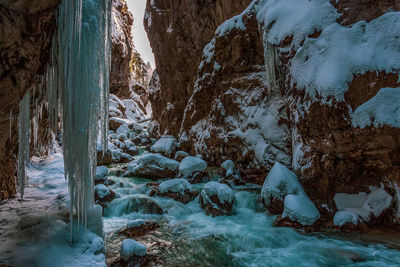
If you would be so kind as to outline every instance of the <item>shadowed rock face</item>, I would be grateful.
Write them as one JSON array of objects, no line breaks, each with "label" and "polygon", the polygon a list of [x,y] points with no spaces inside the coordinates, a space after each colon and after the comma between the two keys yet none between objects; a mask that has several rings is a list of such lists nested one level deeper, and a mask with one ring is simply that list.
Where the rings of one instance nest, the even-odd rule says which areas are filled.
[{"label": "shadowed rock face", "polygon": [[132,58],[133,46],[133,42],[131,34],[131,30],[133,23],[133,15],[128,11],[128,7],[126,1],[113,1],[112,10],[112,50],[111,61],[110,84],[110,93],[117,95],[120,99],[125,99],[130,97],[130,69],[129,65]]},{"label": "shadowed rock face", "polygon": [[[18,140],[17,127],[18,104],[20,100],[28,90],[32,90],[39,85],[41,77],[45,72],[46,65],[49,60],[49,55],[51,43],[51,39],[56,27],[54,12],[60,1],[53,0],[17,1],[1,0],[0,5],[0,120],[0,170],[0,200],[14,196],[15,192],[16,158],[18,148],[17,138]],[[12,136],[10,139],[10,111],[13,110],[12,131]],[[38,134],[43,141],[48,137],[48,133],[44,131]]]},{"label": "shadowed rock face", "polygon": [[[307,192],[318,203],[332,203],[333,195],[337,192],[353,193],[368,190],[368,186],[384,183],[389,192],[389,182],[400,182],[400,129],[388,126],[359,128],[352,127],[352,111],[376,95],[382,87],[400,87],[398,74],[371,70],[363,74],[355,74],[342,103],[332,99],[330,106],[320,101],[313,101],[290,82],[290,62],[297,50],[288,48],[292,42],[292,35],[285,39],[277,48],[278,67],[274,71],[280,82],[278,88],[270,88],[265,80],[266,72],[262,34],[255,16],[250,9],[243,17],[244,29],[236,28],[221,36],[211,34],[220,23],[246,7],[248,3],[235,1],[230,7],[224,7],[227,12],[222,15],[212,3],[153,1],[153,7],[148,0],[145,24],[155,54],[161,89],[157,96],[157,106],[152,99],[155,120],[160,122],[162,132],[166,131],[179,137],[182,149],[195,154],[203,154],[206,160],[218,164],[227,159],[233,159],[245,173],[260,170],[267,173],[273,162],[278,161],[293,169],[301,178]],[[343,13],[337,21],[343,25],[350,25],[362,20],[370,21],[389,11],[400,9],[400,1],[341,0],[333,2],[338,11]],[[204,46],[214,37],[213,52],[209,59],[200,64]],[[267,157],[261,158],[254,144],[261,140],[265,144]],[[268,113],[258,121],[253,120],[257,110]],[[321,33],[317,31],[308,38],[319,38]],[[296,148],[301,148],[303,155],[296,153]],[[257,140],[250,137],[257,132]],[[272,137],[271,131],[277,131]],[[211,10],[207,15],[204,10]],[[237,134],[239,127],[242,134]]]},{"label": "shadowed rock face", "polygon": [[157,0],[155,1],[148,1],[146,11],[144,22],[155,56],[157,70],[161,85],[161,90],[158,103],[152,103],[153,115],[156,120],[160,122],[161,129],[161,134],[166,132],[175,135],[178,133],[187,101],[191,95],[198,71],[198,66],[200,62],[203,48],[211,39],[217,27],[224,21],[234,15],[238,14],[246,8],[251,1],[249,0],[231,0],[215,1],[211,0],[199,1],[183,0],[185,1],[163,0]]}]

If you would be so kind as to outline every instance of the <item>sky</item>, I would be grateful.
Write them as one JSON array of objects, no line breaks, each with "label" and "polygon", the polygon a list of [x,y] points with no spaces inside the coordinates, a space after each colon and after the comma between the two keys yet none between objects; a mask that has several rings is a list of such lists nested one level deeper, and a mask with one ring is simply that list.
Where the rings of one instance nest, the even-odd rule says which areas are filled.
[{"label": "sky", "polygon": [[133,29],[132,27],[133,38],[135,46],[138,51],[142,56],[145,62],[149,61],[154,69],[155,67],[154,56],[151,47],[146,33],[144,29],[143,23],[143,19],[146,5],[146,0],[127,0],[128,7],[129,11],[133,14],[134,20]]}]

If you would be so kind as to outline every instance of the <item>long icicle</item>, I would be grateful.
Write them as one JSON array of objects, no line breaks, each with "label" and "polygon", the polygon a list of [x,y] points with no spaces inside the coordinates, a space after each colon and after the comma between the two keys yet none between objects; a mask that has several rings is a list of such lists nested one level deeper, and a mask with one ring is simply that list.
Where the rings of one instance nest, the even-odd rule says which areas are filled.
[{"label": "long icicle", "polygon": [[92,209],[94,201],[93,196],[93,179],[97,162],[96,155],[96,141],[100,131],[103,149],[107,146],[109,81],[110,61],[110,31],[109,27],[111,12],[111,0],[63,0],[60,6],[59,17],[59,29],[57,39],[52,50],[52,64],[48,69],[46,80],[47,84],[47,98],[52,131],[56,131],[58,127],[57,119],[60,115],[63,135],[63,150],[65,166],[65,175],[68,180],[71,202],[70,212],[71,234],[71,243],[72,239],[73,210],[75,209],[79,223],[87,226],[87,212]]},{"label": "long icicle", "polygon": [[25,183],[27,182],[26,169],[26,164],[29,159],[30,147],[30,92],[28,91],[20,102],[19,105],[18,128],[18,140],[19,144],[18,159],[18,165],[17,174],[19,183],[19,187],[21,199],[23,202]]}]

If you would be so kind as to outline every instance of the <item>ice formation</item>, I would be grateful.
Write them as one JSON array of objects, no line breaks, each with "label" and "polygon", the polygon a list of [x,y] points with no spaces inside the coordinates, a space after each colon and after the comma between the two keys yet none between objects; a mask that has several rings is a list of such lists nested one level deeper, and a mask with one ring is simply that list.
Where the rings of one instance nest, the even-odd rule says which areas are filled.
[{"label": "ice formation", "polygon": [[[47,89],[46,97],[51,131],[55,132],[61,127],[63,134],[63,150],[65,165],[65,176],[68,180],[71,202],[71,222],[73,217],[74,207],[79,221],[87,226],[87,213],[93,208],[93,180],[96,168],[96,141],[100,132],[103,148],[107,147],[108,112],[110,55],[111,48],[109,27],[111,12],[111,2],[107,0],[72,0],[63,0],[59,7],[58,30],[57,36],[53,40],[50,63],[43,81]],[[25,177],[25,163],[29,155],[30,113],[30,94],[29,91],[20,104],[19,127],[19,140],[18,175],[20,184],[21,198],[23,196]],[[38,124],[37,120],[41,115],[41,108],[38,108],[36,103],[33,125],[34,138],[36,143]]]},{"label": "ice formation", "polygon": [[26,173],[26,164],[28,160],[29,162],[30,148],[30,92],[28,91],[19,104],[18,130],[18,141],[19,145],[18,158],[18,168],[17,173],[19,184],[19,188],[22,201],[24,194],[24,189],[27,178]]}]

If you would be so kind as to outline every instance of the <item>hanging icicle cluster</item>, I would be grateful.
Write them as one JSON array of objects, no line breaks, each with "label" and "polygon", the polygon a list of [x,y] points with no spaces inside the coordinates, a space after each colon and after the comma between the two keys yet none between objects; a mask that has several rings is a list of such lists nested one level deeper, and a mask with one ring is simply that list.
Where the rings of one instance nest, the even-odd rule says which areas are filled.
[{"label": "hanging icicle cluster", "polygon": [[87,212],[93,207],[93,178],[97,164],[96,155],[96,145],[99,132],[99,120],[104,149],[106,145],[107,135],[110,55],[110,32],[109,28],[111,12],[111,0],[63,0],[60,7],[58,42],[58,49],[53,50],[53,58],[58,60],[55,69],[50,68],[51,73],[48,81],[53,87],[47,90],[57,90],[48,100],[53,127],[58,125],[57,120],[59,114],[61,119],[63,138],[63,150],[65,166],[65,174],[69,184],[71,203],[71,222],[74,205],[79,220],[86,226],[87,220]]},{"label": "hanging icicle cluster", "polygon": [[[93,207],[93,179],[97,161],[96,156],[97,152],[96,147],[98,135],[101,136],[103,151],[107,149],[109,81],[111,40],[110,39],[111,0],[62,0],[59,10],[58,25],[58,32],[53,41],[51,52],[51,58],[44,81],[46,88],[46,97],[50,128],[55,133],[61,128],[63,136],[63,150],[65,166],[65,175],[68,180],[71,200],[71,226],[74,208],[79,221],[86,226],[87,220],[87,212]],[[20,142],[18,173],[22,194],[25,180],[25,159],[29,157],[29,126],[30,118],[29,114],[30,102],[28,93],[20,104],[19,132]],[[42,105],[35,110],[32,122],[35,143],[37,142],[38,130],[38,120],[42,115]]]}]

